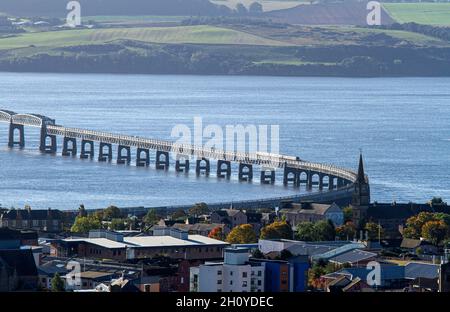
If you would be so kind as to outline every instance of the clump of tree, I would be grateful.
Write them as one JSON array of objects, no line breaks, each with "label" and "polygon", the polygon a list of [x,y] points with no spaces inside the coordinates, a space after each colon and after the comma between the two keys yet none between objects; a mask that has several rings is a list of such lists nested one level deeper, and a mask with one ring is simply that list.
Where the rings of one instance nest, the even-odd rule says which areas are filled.
[{"label": "clump of tree", "polygon": [[436,213],[422,212],[417,215],[409,218],[406,222],[406,226],[403,230],[403,237],[406,238],[417,239],[424,238],[431,242],[432,244],[437,245],[441,245],[445,241],[450,239],[450,215],[443,213]]},{"label": "clump of tree", "polygon": [[210,212],[210,210],[207,204],[205,203],[198,203],[193,206],[193,207],[189,209],[188,213],[192,216],[197,217],[201,215],[209,214]]},{"label": "clump of tree", "polygon": [[352,240],[355,238],[356,232],[356,228],[353,223],[354,222],[348,221],[345,224],[336,228],[336,236],[341,240]]},{"label": "clump of tree", "polygon": [[365,225],[364,229],[366,232],[368,240],[375,240],[380,239],[384,237],[384,230],[381,225],[373,222],[369,222]]},{"label": "clump of tree", "polygon": [[297,230],[294,237],[298,240],[307,241],[330,241],[335,240],[336,234],[335,226],[331,220],[322,220],[315,223],[309,222],[303,222],[297,225]]},{"label": "clump of tree", "polygon": [[224,238],[225,235],[224,235],[222,227],[218,226],[211,230],[211,231],[208,235],[209,238],[220,240],[224,240],[225,236]]},{"label": "clump of tree", "polygon": [[71,228],[71,232],[76,233],[87,233],[92,230],[101,229],[102,227],[102,222],[96,215],[92,214],[91,215],[83,216],[77,216],[73,225]]},{"label": "clump of tree", "polygon": [[263,228],[262,228],[260,236],[261,239],[292,239],[293,235],[293,232],[291,226],[285,221],[276,221],[271,224],[268,225]]},{"label": "clump of tree", "polygon": [[256,243],[257,239],[253,226],[249,224],[244,224],[236,227],[231,230],[226,239],[227,242],[231,244],[245,244]]},{"label": "clump of tree", "polygon": [[182,209],[179,209],[177,210],[171,214],[171,218],[174,220],[176,220],[185,219],[187,216],[186,212]]},{"label": "clump of tree", "polygon": [[143,219],[144,223],[148,226],[152,226],[159,222],[161,220],[162,216],[156,209],[150,209],[147,213],[145,217]]},{"label": "clump of tree", "polygon": [[55,274],[51,281],[51,291],[54,292],[64,292],[65,290],[64,282],[60,276],[59,273],[55,273]]},{"label": "clump of tree", "polygon": [[317,261],[319,262],[314,263],[312,267],[308,270],[308,286],[310,289],[317,290],[322,290],[325,288],[326,282],[322,277],[327,274],[334,272],[340,268],[335,265],[335,264],[322,260]]},{"label": "clump of tree", "polygon": [[120,209],[118,207],[114,206],[111,206],[103,210],[103,220],[106,221],[110,221],[114,219],[119,219],[122,217],[122,213]]}]

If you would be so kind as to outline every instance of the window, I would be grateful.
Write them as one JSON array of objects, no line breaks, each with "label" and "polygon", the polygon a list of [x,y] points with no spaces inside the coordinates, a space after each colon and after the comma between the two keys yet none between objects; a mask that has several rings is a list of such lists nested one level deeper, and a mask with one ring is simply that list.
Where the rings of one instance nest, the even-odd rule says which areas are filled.
[{"label": "window", "polygon": [[242,286],[243,287],[247,287],[247,281],[243,281]]},{"label": "window", "polygon": [[247,278],[247,272],[242,272],[242,276],[243,278]]},{"label": "window", "polygon": [[258,280],[257,283],[258,286],[261,286],[262,285],[262,281],[260,280]]},{"label": "window", "polygon": [[230,276],[233,276],[233,271],[230,271]]},{"label": "window", "polygon": [[222,271],[220,270],[218,270],[217,273],[217,275],[222,275]]},{"label": "window", "polygon": [[258,275],[259,277],[262,276],[262,271],[258,271]]},{"label": "window", "polygon": [[222,284],[222,280],[217,280],[217,284],[220,285]]},{"label": "window", "polygon": [[233,285],[233,280],[230,280],[230,285]]}]

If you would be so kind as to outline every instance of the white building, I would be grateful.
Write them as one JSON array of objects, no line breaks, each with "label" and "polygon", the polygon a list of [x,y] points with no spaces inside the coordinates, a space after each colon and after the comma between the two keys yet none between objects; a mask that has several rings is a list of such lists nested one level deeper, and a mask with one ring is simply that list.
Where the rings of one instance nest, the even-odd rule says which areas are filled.
[{"label": "white building", "polygon": [[190,275],[190,292],[264,292],[264,274],[265,270],[264,265],[256,263],[249,264],[249,249],[245,248],[226,248],[224,255],[224,262],[207,262],[203,265],[191,268]]}]

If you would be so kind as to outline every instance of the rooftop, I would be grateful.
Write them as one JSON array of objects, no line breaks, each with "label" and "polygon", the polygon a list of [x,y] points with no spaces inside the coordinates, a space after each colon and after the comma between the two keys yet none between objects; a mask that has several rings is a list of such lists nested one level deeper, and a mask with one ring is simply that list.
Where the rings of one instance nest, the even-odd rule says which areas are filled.
[{"label": "rooftop", "polygon": [[118,242],[104,238],[92,238],[70,239],[62,240],[65,242],[85,242],[107,248],[115,249],[130,248],[139,248],[162,247],[190,246],[211,245],[228,245],[228,243],[218,240],[199,235],[188,235],[188,239],[186,240],[181,239],[170,236],[148,236],[124,237],[124,242]]}]

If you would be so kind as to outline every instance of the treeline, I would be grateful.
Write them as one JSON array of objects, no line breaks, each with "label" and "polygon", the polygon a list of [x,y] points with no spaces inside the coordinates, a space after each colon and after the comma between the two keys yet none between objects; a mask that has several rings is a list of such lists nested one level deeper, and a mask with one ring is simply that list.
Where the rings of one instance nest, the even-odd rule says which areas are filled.
[{"label": "treeline", "polygon": [[446,41],[450,41],[450,27],[446,27],[438,26],[427,25],[412,22],[408,23],[399,24],[401,23],[396,23],[389,25],[379,26],[380,29],[397,30],[412,32],[421,34],[429,36],[440,39]]},{"label": "treeline", "polygon": [[[207,0],[111,0],[77,0],[81,3],[82,15],[86,16],[105,15],[183,15],[189,16],[204,15],[226,15],[231,14],[232,10],[223,5],[216,5]],[[53,0],[0,0],[0,12],[3,12],[18,16],[55,16],[62,17],[67,14],[66,6],[69,1]]]},{"label": "treeline", "polygon": [[[112,44],[81,46],[61,49],[27,56],[16,56],[13,51],[0,54],[0,71],[26,72],[113,73],[157,74],[248,75],[311,76],[379,77],[388,76],[450,76],[450,48],[385,47],[357,46],[310,47],[240,47],[236,52],[236,47],[220,46],[206,46],[182,44],[149,44],[132,41],[125,41]],[[298,64],[269,63],[263,60],[281,56],[298,59]]]}]

